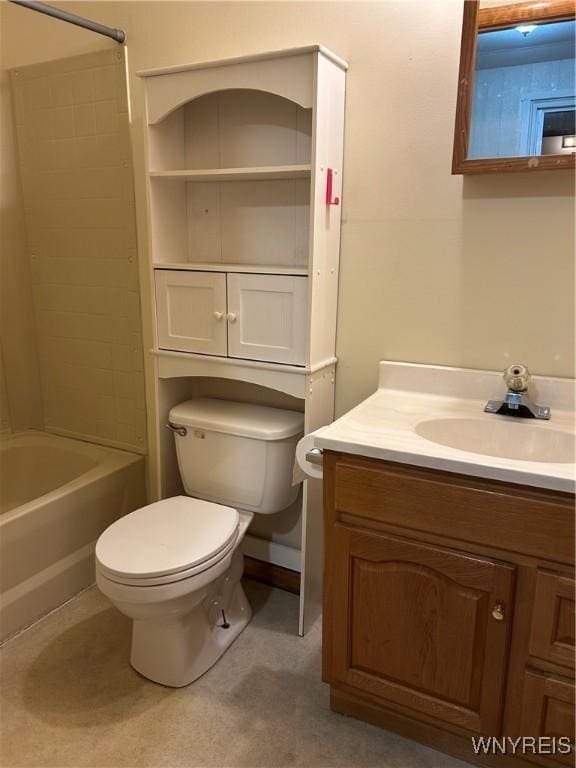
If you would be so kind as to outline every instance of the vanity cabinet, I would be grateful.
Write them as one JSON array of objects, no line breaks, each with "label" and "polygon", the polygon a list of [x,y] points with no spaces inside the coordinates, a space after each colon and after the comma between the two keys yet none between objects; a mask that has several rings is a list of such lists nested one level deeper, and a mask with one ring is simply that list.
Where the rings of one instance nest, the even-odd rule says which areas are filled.
[{"label": "vanity cabinet", "polygon": [[332,709],[365,719],[469,761],[485,765],[573,765],[573,754],[545,754],[513,756],[474,755],[471,736],[574,737],[574,497],[568,494],[458,475],[324,450],[325,558],[323,664],[324,679],[330,683]]},{"label": "vanity cabinet", "polygon": [[301,276],[168,270],[155,270],[155,281],[157,312],[158,346],[163,349],[304,366],[306,353],[306,320],[307,279]]}]

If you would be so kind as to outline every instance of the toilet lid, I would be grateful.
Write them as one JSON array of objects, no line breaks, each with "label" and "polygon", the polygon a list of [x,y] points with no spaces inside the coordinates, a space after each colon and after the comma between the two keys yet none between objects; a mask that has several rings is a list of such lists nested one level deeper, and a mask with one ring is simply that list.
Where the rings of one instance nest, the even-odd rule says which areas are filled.
[{"label": "toilet lid", "polygon": [[177,573],[212,559],[220,552],[225,550],[238,533],[239,515],[236,509],[202,500],[179,496],[148,505],[117,520],[101,535],[96,544],[96,559],[107,573],[132,579],[147,578]]}]

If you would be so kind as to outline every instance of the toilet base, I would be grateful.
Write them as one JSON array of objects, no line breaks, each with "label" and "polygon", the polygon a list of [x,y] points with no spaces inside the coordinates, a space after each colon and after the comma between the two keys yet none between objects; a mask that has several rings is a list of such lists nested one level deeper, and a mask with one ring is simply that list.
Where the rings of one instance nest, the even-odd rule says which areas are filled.
[{"label": "toilet base", "polygon": [[[208,591],[190,611],[171,619],[164,617],[161,621],[133,620],[131,664],[141,675],[157,683],[170,687],[182,687],[191,683],[211,668],[251,620],[252,612],[240,581],[242,570],[242,557],[238,551],[234,555],[231,567]],[[228,626],[224,626],[224,617],[223,612]]]}]

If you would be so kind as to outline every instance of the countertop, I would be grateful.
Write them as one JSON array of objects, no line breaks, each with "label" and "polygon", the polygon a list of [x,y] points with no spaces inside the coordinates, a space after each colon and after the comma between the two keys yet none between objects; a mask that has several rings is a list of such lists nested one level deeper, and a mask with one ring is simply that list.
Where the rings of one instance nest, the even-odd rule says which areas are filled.
[{"label": "countertop", "polygon": [[486,413],[482,410],[488,399],[504,397],[505,389],[502,374],[497,372],[391,362],[385,361],[379,364],[379,389],[359,405],[331,424],[314,432],[314,447],[457,473],[567,492],[574,492],[576,477],[574,462],[530,461],[463,450],[436,443],[419,435],[415,430],[418,425],[433,419],[463,419],[479,421],[479,429],[487,429],[481,422],[492,424],[505,421],[506,429],[514,430],[514,440],[521,441],[535,436],[533,430],[554,430],[572,436],[572,449],[575,441],[574,380],[533,376],[531,396],[535,402],[551,406],[551,420],[524,419]]}]

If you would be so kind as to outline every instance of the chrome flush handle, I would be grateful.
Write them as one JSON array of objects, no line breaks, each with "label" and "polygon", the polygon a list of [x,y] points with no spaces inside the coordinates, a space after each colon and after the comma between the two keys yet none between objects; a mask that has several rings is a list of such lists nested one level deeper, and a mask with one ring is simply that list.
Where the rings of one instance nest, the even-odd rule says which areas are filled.
[{"label": "chrome flush handle", "polygon": [[187,434],[187,430],[185,427],[172,424],[172,423],[169,422],[164,426],[168,429],[182,437],[185,437]]}]

